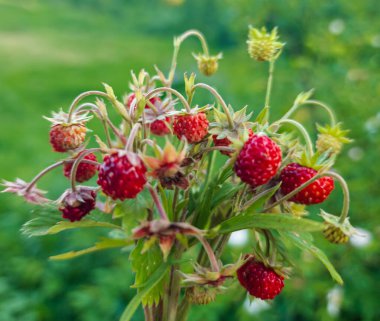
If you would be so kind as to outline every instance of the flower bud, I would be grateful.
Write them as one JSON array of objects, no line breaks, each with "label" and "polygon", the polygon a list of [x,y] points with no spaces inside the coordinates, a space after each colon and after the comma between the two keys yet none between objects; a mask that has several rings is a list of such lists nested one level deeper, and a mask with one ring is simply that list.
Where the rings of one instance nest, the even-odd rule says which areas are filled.
[{"label": "flower bud", "polygon": [[346,137],[348,130],[343,130],[340,128],[340,124],[333,126],[327,126],[323,127],[318,125],[317,128],[319,132],[316,144],[317,151],[321,153],[329,152],[334,155],[339,154],[344,144],[350,143],[352,140]]},{"label": "flower bud", "polygon": [[210,76],[216,73],[218,69],[218,60],[222,59],[222,54],[219,54],[215,56],[211,56],[204,54],[197,54],[199,55],[194,55],[194,57],[197,61],[198,65],[198,69],[199,69],[201,73],[207,76]]},{"label": "flower bud", "polygon": [[343,244],[348,242],[349,241],[349,237],[347,234],[346,235],[342,229],[332,224],[326,223],[326,227],[323,231],[324,237],[330,242],[336,244]]},{"label": "flower bud", "polygon": [[261,30],[254,28],[250,26],[247,44],[248,44],[248,52],[251,57],[252,58],[258,61],[270,61],[276,59],[280,50],[285,44],[278,42],[277,28],[274,28],[269,34],[264,26]]},{"label": "flower bud", "polygon": [[189,288],[186,290],[186,296],[190,303],[198,305],[206,305],[214,301],[216,296],[216,290],[208,287],[207,286],[203,287],[198,286],[194,286]]}]

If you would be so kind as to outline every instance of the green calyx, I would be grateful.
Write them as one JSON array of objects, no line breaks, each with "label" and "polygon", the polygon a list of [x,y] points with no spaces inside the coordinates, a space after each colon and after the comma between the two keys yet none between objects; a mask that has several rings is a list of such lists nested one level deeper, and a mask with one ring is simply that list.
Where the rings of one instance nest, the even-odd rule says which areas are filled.
[{"label": "green calyx", "polygon": [[226,137],[231,140],[236,139],[246,134],[248,135],[248,130],[253,127],[253,123],[248,121],[252,117],[252,113],[246,114],[247,106],[243,107],[240,111],[234,112],[233,108],[228,104],[228,109],[232,117],[233,127],[231,128],[226,114],[214,107],[214,116],[215,122],[210,123],[211,130],[210,128],[209,132],[213,135],[217,135],[217,139],[222,139]]},{"label": "green calyx", "polygon": [[330,242],[336,244],[342,244],[347,243],[349,239],[352,235],[356,233],[356,230],[352,226],[349,221],[348,217],[344,219],[343,223],[340,223],[340,218],[334,215],[329,214],[322,210],[320,215],[324,220],[325,224],[325,228],[323,231],[325,238]]},{"label": "green calyx", "polygon": [[339,154],[344,144],[347,144],[353,141],[346,136],[349,132],[349,130],[342,130],[340,122],[333,126],[328,125],[324,126],[317,125],[317,129],[319,133],[318,138],[316,144],[317,150],[321,153],[329,152],[331,154]]}]

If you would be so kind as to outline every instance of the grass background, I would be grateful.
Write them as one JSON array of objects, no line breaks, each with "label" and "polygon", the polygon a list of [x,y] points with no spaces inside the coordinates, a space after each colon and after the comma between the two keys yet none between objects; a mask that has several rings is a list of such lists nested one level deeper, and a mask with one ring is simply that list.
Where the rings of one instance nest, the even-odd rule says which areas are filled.
[{"label": "grass background", "polygon": [[[274,118],[284,113],[300,91],[316,88],[315,97],[331,105],[355,140],[340,156],[336,169],[347,178],[352,194],[352,223],[371,232],[372,241],[368,246],[359,248],[350,245],[342,247],[329,246],[321,239],[318,243],[325,249],[345,280],[345,286],[338,290],[341,309],[337,315],[329,313],[327,293],[335,286],[324,268],[304,254],[298,258],[302,269],[296,270],[294,278],[288,282],[283,295],[260,312],[260,306],[250,310],[244,307],[245,294],[237,287],[232,287],[228,293],[209,306],[194,309],[190,320],[332,320],[380,320],[378,309],[379,223],[380,202],[378,197],[380,176],[377,166],[380,150],[380,123],[379,104],[380,82],[380,8],[375,0],[356,2],[340,0],[329,2],[310,0],[301,1],[193,0],[68,1],[58,0],[0,0],[0,177],[9,180],[19,177],[29,180],[38,171],[60,157],[52,152],[48,143],[49,124],[40,117],[62,107],[66,108],[77,94],[88,89],[101,89],[101,82],[111,83],[119,97],[127,91],[131,68],[136,71],[142,68],[152,71],[154,63],[164,70],[169,68],[172,49],[172,37],[190,28],[198,28],[207,36],[213,54],[223,50],[224,56],[218,74],[211,78],[197,77],[216,87],[230,103],[238,108],[247,104],[257,113],[262,108],[266,83],[267,66],[253,61],[247,56],[245,43],[248,25],[279,26],[282,40],[288,44],[276,67],[272,101]],[[133,281],[127,258],[116,250],[95,254],[68,262],[50,262],[48,256],[92,244],[98,232],[83,231],[42,238],[28,239],[18,233],[22,223],[32,217],[32,207],[9,195],[0,194],[0,320],[116,320],[135,291],[128,288]],[[190,40],[181,49],[178,73],[196,71],[196,65],[190,53],[200,49],[196,40]],[[50,175],[39,185],[56,197],[67,185],[67,181],[57,175]],[[297,119],[308,124],[327,121],[324,113],[311,108],[298,113]],[[340,211],[341,196],[338,188],[325,208],[331,212]],[[182,79],[178,76],[175,85],[182,89]]]}]

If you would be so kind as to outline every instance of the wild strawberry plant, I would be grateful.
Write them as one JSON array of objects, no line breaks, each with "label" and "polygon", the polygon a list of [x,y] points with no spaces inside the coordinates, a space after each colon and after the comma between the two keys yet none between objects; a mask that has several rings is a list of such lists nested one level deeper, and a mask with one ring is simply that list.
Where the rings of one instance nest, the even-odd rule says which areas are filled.
[{"label": "wild strawberry plant", "polygon": [[[285,46],[279,41],[276,28],[270,31],[249,27],[248,52],[255,61],[268,63],[269,73],[263,109],[256,115],[248,105],[239,110],[227,103],[218,91],[206,83],[196,82],[195,74],[184,75],[185,88],[184,94],[173,88],[178,56],[182,43],[193,35],[201,42],[202,52],[194,56],[201,73],[209,77],[216,72],[222,55],[211,55],[204,36],[196,30],[190,30],[174,39],[174,51],[170,69],[167,75],[156,67],[153,77],[143,70],[136,75],[132,72],[129,92],[121,101],[116,97],[112,88],[105,84],[105,91],[87,91],[76,97],[66,112],[62,110],[45,119],[51,122],[50,141],[53,151],[61,153],[63,159],[45,169],[29,182],[18,179],[14,182],[4,181],[5,191],[15,193],[42,208],[33,219],[23,226],[22,231],[29,236],[55,234],[70,229],[102,227],[108,235],[87,249],[56,255],[53,260],[71,259],[91,252],[121,247],[121,255],[130,260],[135,279],[136,296],[130,301],[121,317],[123,321],[129,320],[141,303],[147,320],[186,320],[191,304],[209,304],[233,282],[239,282],[251,296],[266,300],[274,299],[282,290],[291,268],[286,249],[293,246],[311,253],[324,264],[335,281],[342,283],[342,279],[322,251],[313,244],[310,233],[322,233],[331,243],[345,243],[354,232],[348,220],[349,204],[349,191],[345,180],[332,169],[342,146],[350,141],[328,105],[311,98],[312,91],[299,94],[286,114],[276,120],[270,120],[270,101],[275,63]],[[70,184],[57,201],[48,200],[36,184],[44,175],[59,167]],[[327,125],[317,125],[318,137],[315,144],[304,126],[291,117],[303,106],[314,106],[326,113]],[[250,253],[236,253],[234,262],[221,262],[231,232],[248,229],[253,237]],[[308,205],[322,204],[334,190],[336,183],[340,184],[344,198],[341,215],[332,215],[321,209],[321,219],[306,218]],[[96,135],[87,128],[94,115],[103,125],[104,133]],[[211,94],[201,106],[194,104],[194,97],[198,91],[207,91]],[[119,117],[118,125],[109,116],[112,106]]]}]

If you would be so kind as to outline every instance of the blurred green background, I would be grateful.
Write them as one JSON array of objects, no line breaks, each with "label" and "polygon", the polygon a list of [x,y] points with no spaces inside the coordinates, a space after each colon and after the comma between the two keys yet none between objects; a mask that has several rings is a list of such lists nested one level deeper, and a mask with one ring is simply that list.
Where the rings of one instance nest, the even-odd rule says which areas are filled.
[{"label": "blurred green background", "polygon": [[[119,97],[127,91],[131,68],[137,71],[143,67],[152,72],[154,63],[166,71],[169,67],[172,50],[172,37],[190,28],[198,28],[207,36],[213,54],[223,50],[224,56],[218,74],[210,79],[198,78],[216,87],[233,106],[240,107],[247,104],[256,112],[262,108],[266,83],[267,65],[252,61],[248,56],[245,44],[248,24],[256,26],[279,27],[281,40],[288,44],[276,66],[272,104],[274,117],[284,113],[300,91],[316,88],[315,97],[333,106],[355,140],[340,156],[336,169],[347,178],[352,194],[351,223],[361,228],[362,235],[346,246],[339,247],[328,245],[322,238],[316,241],[327,253],[345,280],[345,287],[337,287],[321,264],[306,255],[295,252],[297,266],[293,278],[287,282],[283,294],[269,305],[255,300],[250,306],[239,286],[233,286],[212,305],[193,309],[190,320],[380,320],[378,303],[380,292],[379,222],[380,204],[380,174],[377,166],[380,154],[380,7],[377,0],[356,1],[280,0],[275,1],[253,0],[112,0],[0,0],[0,177],[9,180],[19,177],[30,180],[35,173],[60,157],[51,152],[48,142],[49,124],[40,117],[61,107],[67,108],[72,99],[82,91],[101,88],[101,82],[111,83]],[[74,321],[117,320],[135,290],[129,288],[133,280],[126,254],[115,250],[86,256],[67,262],[51,262],[48,256],[91,245],[98,235],[97,231],[66,232],[55,236],[29,239],[19,233],[20,226],[33,216],[32,207],[18,198],[0,194],[0,321],[70,320]],[[199,51],[199,45],[194,39],[188,41],[181,50],[178,73],[196,71],[196,65],[190,53]],[[50,191],[55,198],[67,185],[67,181],[56,174],[47,177],[39,186]],[[324,113],[311,108],[298,113],[297,119],[309,124],[327,121]],[[339,188],[325,207],[330,212],[339,213],[341,197]],[[234,251],[244,251],[244,246],[237,245],[244,234],[234,236],[231,246],[239,247]],[[175,86],[182,87],[182,79],[178,76]],[[142,320],[141,310],[134,320]]]}]

